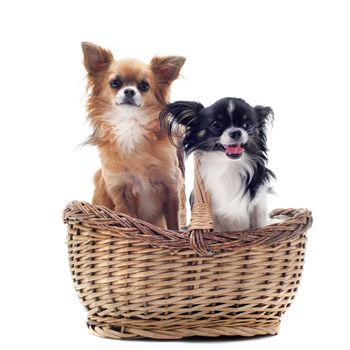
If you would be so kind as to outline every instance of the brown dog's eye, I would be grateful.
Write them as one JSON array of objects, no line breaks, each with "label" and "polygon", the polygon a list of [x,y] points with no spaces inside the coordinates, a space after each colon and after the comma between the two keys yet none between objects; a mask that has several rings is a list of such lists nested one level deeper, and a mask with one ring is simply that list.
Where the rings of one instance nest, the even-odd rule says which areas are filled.
[{"label": "brown dog's eye", "polygon": [[110,83],[111,87],[115,89],[120,88],[122,85],[123,84],[120,78],[117,78],[113,80]]},{"label": "brown dog's eye", "polygon": [[149,89],[149,83],[146,81],[141,81],[138,85],[138,89],[142,92],[147,92]]}]

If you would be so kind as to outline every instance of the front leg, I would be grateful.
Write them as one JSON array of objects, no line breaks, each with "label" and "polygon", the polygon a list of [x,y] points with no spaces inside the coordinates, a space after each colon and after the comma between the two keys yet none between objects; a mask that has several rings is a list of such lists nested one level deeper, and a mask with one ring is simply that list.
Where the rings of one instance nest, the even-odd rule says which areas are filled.
[{"label": "front leg", "polygon": [[222,225],[221,222],[220,218],[218,217],[213,213],[212,212],[213,222],[213,228],[214,232],[218,232],[218,233],[222,232],[233,231],[229,229],[227,230],[225,230]]},{"label": "front leg", "polygon": [[163,206],[163,212],[166,223],[168,229],[173,230],[179,230],[179,222],[180,200],[180,195],[177,183],[172,183],[169,187],[169,182],[165,188],[165,196]]},{"label": "front leg", "polygon": [[267,208],[266,203],[261,202],[263,203],[259,203],[255,204],[252,210],[251,215],[251,227],[254,229],[266,226],[267,224]]},{"label": "front leg", "polygon": [[106,184],[104,178],[103,178],[101,169],[97,171],[94,177],[94,181],[95,187],[93,196],[92,200],[92,204],[97,205],[101,205],[106,207],[112,210],[114,210],[114,204],[107,191]]},{"label": "front leg", "polygon": [[129,189],[127,185],[123,186],[119,186],[115,187],[111,190],[111,196],[114,206],[114,210],[117,211],[121,212],[135,218],[138,218],[137,213],[137,198],[133,195],[131,190]]},{"label": "front leg", "polygon": [[165,219],[166,220],[167,228],[171,230],[179,230],[179,199],[177,193],[175,194],[177,195],[169,195],[166,199],[163,206],[163,210]]}]

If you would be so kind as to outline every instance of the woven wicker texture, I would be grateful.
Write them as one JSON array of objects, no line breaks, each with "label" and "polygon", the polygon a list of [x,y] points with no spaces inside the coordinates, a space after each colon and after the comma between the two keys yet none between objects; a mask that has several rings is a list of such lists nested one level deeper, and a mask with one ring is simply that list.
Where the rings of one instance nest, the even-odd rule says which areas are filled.
[{"label": "woven wicker texture", "polygon": [[307,230],[312,224],[311,213],[305,209],[275,210],[272,215],[283,215],[288,218],[283,222],[258,229],[241,232],[213,233],[209,199],[197,172],[194,189],[197,202],[194,206],[189,231],[177,232],[158,228],[150,224],[104,207],[82,202],[71,202],[64,211],[64,219],[68,226],[68,242],[70,266],[75,288],[88,314],[88,326],[91,332],[100,336],[121,339],[146,337],[160,339],[174,339],[192,336],[210,336],[233,335],[248,336],[268,334],[277,334],[281,316],[289,306],[299,286],[303,265]]}]

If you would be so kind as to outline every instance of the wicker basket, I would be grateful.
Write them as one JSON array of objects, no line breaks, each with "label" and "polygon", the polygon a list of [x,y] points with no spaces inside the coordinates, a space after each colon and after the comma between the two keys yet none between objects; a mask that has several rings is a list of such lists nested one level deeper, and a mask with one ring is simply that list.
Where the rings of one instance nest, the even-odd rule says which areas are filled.
[{"label": "wicker basket", "polygon": [[288,217],[284,222],[245,232],[213,233],[208,197],[198,173],[197,162],[195,169],[195,197],[198,202],[193,206],[191,223],[187,232],[177,232],[158,228],[150,224],[100,206],[96,206],[83,202],[71,202],[64,211],[64,219],[68,226],[68,241],[70,266],[75,288],[88,314],[87,326],[93,334],[109,338],[126,339],[138,338],[175,339],[192,336],[247,336],[277,334],[281,317],[295,296],[303,270],[306,232],[312,223],[311,213],[304,209],[276,209],[271,216],[284,215]]}]

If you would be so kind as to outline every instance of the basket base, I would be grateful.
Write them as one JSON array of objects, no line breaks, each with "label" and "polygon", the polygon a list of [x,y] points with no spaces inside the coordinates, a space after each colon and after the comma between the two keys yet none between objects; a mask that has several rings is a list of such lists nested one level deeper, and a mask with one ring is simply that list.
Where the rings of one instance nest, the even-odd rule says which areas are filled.
[{"label": "basket base", "polygon": [[259,326],[254,327],[240,326],[235,326],[229,327],[227,326],[211,328],[200,327],[196,328],[186,328],[166,329],[142,329],[133,327],[105,325],[101,326],[87,322],[87,325],[90,333],[100,337],[115,339],[138,339],[147,338],[163,340],[172,340],[195,336],[208,337],[231,336],[249,337],[265,335],[278,335],[279,325]]}]

